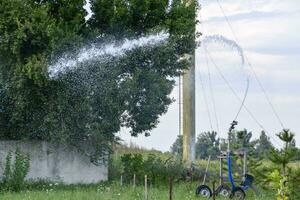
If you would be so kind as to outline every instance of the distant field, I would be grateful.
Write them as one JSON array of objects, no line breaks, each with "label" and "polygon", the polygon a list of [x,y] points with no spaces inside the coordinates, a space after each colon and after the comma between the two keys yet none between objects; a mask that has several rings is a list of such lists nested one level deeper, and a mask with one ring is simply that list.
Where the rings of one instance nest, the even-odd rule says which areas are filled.
[{"label": "distant field", "polygon": [[[79,187],[59,188],[55,188],[42,191],[33,191],[23,192],[18,194],[10,193],[5,193],[0,195],[0,199],[11,200],[144,200],[144,188],[141,186],[136,187],[135,189],[129,186],[120,187],[116,183],[111,185],[96,185],[89,187]],[[181,183],[179,184],[175,184],[174,189],[174,200],[190,200],[203,199],[195,196],[196,183]],[[168,190],[166,186],[163,187],[149,188],[149,200],[168,200]],[[275,200],[275,193],[269,192],[262,192],[262,196],[257,198],[253,197],[253,192],[249,191],[246,198],[248,200]]]}]

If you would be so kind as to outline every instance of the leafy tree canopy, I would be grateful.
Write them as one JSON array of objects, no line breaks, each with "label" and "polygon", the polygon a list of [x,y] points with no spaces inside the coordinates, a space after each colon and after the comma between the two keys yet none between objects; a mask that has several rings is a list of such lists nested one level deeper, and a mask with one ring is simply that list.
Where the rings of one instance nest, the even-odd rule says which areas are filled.
[{"label": "leafy tree canopy", "polygon": [[296,150],[291,144],[294,140],[294,138],[295,134],[291,132],[291,131],[287,129],[283,129],[280,133],[277,134],[280,140],[284,142],[284,148],[280,150],[273,149],[270,153],[269,158],[272,162],[276,164],[281,165],[283,174],[284,176],[286,173],[286,171],[288,163],[292,161],[295,156],[297,152]]},{"label": "leafy tree canopy", "polygon": [[265,131],[262,131],[260,136],[255,147],[255,152],[256,156],[263,157],[263,158],[267,158],[268,155],[273,148],[274,150],[274,147],[270,140],[270,138],[266,135]]},{"label": "leafy tree canopy", "polygon": [[176,155],[182,156],[183,152],[183,137],[182,135],[178,135],[175,141],[170,148],[171,152],[172,153]]},{"label": "leafy tree canopy", "polygon": [[216,159],[219,154],[220,154],[219,149],[219,138],[217,138],[217,132],[212,131],[210,132],[204,132],[198,135],[196,143],[196,156],[201,159],[207,159],[210,155],[212,159]]},{"label": "leafy tree canopy", "polygon": [[[91,1],[93,13],[91,20],[85,21],[86,12],[83,8],[85,0],[66,1],[62,0],[51,1],[47,0],[0,0],[0,137],[6,139],[38,139],[72,145],[89,155],[96,161],[98,157],[107,153],[111,143],[116,139],[114,133],[118,132],[121,126],[129,127],[132,135],[136,136],[142,133],[147,134],[159,123],[159,116],[166,112],[169,104],[173,101],[168,97],[174,85],[172,77],[176,76],[187,67],[187,61],[177,62],[183,54],[192,52],[195,46],[195,17],[196,1],[188,4],[184,1],[175,0],[169,9],[167,0],[116,0],[112,1],[100,0]],[[126,38],[132,38],[163,30],[167,31],[171,34],[168,43],[160,47],[146,48],[140,48],[127,52],[127,56],[118,59],[114,58],[108,64],[90,63],[58,79],[49,79],[47,72],[49,64],[65,52],[71,52],[89,43],[99,43],[111,40],[120,41]]]}]

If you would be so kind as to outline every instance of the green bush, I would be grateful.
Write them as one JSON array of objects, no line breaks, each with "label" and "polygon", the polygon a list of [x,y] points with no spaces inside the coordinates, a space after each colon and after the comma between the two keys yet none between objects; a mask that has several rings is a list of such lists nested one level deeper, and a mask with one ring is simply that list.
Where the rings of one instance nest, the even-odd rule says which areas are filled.
[{"label": "green bush", "polygon": [[121,158],[123,171],[123,175],[125,182],[131,182],[134,174],[136,175],[136,182],[144,180],[144,175],[147,175],[149,184],[157,185],[159,183],[164,182],[171,178],[175,180],[180,179],[182,174],[184,170],[183,163],[178,159],[174,156],[172,156],[167,159],[163,159],[154,154],[150,154],[144,157],[140,154],[124,154]]},{"label": "green bush", "polygon": [[11,185],[10,179],[11,181],[12,177],[12,173],[11,164],[12,154],[13,153],[9,152],[6,157],[5,167],[4,172],[3,182],[3,186],[2,188],[6,190],[9,190]]},{"label": "green bush", "polygon": [[109,181],[119,180],[121,175],[122,175],[123,170],[122,163],[120,156],[113,154],[111,156],[110,154],[108,165],[108,177]]},{"label": "green bush", "polygon": [[270,181],[271,185],[271,187],[277,190],[277,195],[276,193],[277,200],[286,200],[290,199],[288,198],[290,190],[290,189],[286,183],[288,182],[287,177],[280,174],[281,173],[277,170],[274,171],[268,174],[268,177]]},{"label": "green bush", "polygon": [[121,159],[123,167],[123,174],[124,180],[132,180],[133,175],[135,174],[137,178],[137,180],[142,179],[143,175],[144,175],[143,164],[144,163],[143,156],[140,154],[126,154],[122,155]]},{"label": "green bush", "polygon": [[288,186],[290,189],[290,194],[289,192],[290,199],[300,199],[300,186],[299,188],[300,180],[300,168],[295,168],[297,169],[291,169],[289,173],[288,180]]},{"label": "green bush", "polygon": [[168,178],[172,177],[173,179],[177,179],[181,178],[181,175],[182,173],[185,169],[183,162],[178,158],[174,156],[175,157],[171,157],[166,160],[164,165],[165,167],[165,172],[164,174],[166,178]]},{"label": "green bush", "polygon": [[144,173],[147,174],[148,178],[150,183],[154,185],[158,184],[160,182],[165,180],[165,166],[164,162],[161,158],[154,154],[151,154],[147,156],[147,157],[144,161]]},{"label": "green bush", "polygon": [[14,163],[12,163],[12,151],[11,153],[10,151],[6,157],[5,169],[4,170],[4,175],[2,183],[3,187],[2,188],[7,191],[11,191],[18,192],[22,190],[24,188],[25,184],[25,178],[29,171],[30,165],[30,161],[29,156],[21,152],[19,148],[17,148],[15,152],[15,156]]}]

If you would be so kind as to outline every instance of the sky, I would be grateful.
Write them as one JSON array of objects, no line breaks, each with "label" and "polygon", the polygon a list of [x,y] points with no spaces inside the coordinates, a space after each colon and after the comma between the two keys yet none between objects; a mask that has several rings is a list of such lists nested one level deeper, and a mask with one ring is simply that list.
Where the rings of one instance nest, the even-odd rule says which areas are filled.
[{"label": "sky", "polygon": [[[230,40],[236,40],[243,49],[244,53],[268,95],[284,126],[296,134],[296,145],[300,148],[300,69],[299,65],[300,61],[300,1],[296,0],[219,0],[235,34],[233,34],[224,17],[217,0],[200,0],[201,8],[198,14],[201,22],[196,29],[203,34],[200,40],[210,35],[221,35]],[[241,99],[245,92],[247,76],[251,78],[248,95],[245,104],[258,122],[254,121],[244,109],[239,116],[237,129],[246,129],[253,132],[253,138],[258,138],[263,126],[274,145],[278,147],[283,146],[275,134],[281,131],[282,127],[271,108],[248,65],[241,66],[241,58],[233,48],[219,43],[209,43],[205,45],[208,51],[204,51],[203,45],[197,48],[196,53],[196,134],[206,131],[218,130],[220,138],[226,138],[229,125],[234,118],[241,103],[237,99],[225,83],[216,69],[211,60],[206,61],[208,53]],[[126,143],[134,143],[139,146],[164,151],[168,151],[179,133],[179,117],[178,86],[176,86],[171,95],[176,101],[170,105],[167,113],[160,117],[160,123],[151,133],[150,137],[139,136],[138,138],[131,137],[126,129],[122,129],[118,134]],[[216,108],[214,111],[213,99],[215,99]],[[211,83],[212,93],[208,84]],[[209,73],[211,81],[209,83]]]}]

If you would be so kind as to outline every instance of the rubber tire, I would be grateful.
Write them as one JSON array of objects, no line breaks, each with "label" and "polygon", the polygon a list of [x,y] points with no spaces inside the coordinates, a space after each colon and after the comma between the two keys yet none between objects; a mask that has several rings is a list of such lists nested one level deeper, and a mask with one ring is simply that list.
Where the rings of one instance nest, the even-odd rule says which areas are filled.
[{"label": "rubber tire", "polygon": [[218,187],[215,192],[216,195],[219,196],[226,198],[227,198],[229,197],[231,193],[231,189],[228,185],[222,184],[219,186]]},{"label": "rubber tire", "polygon": [[212,196],[212,192],[210,188],[206,185],[201,185],[197,187],[196,191],[196,195],[198,196],[207,197],[205,198],[210,198]]},{"label": "rubber tire", "polygon": [[240,200],[244,200],[246,196],[246,195],[243,189],[239,187],[236,187],[232,192],[230,196],[231,199]]}]

